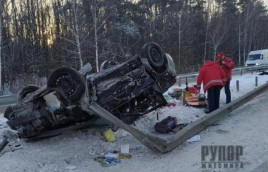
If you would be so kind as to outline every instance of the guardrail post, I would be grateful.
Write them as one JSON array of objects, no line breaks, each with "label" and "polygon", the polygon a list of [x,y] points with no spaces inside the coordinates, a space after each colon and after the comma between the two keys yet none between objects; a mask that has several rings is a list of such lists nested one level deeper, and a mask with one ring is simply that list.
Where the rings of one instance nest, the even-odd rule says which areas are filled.
[{"label": "guardrail post", "polygon": [[185,105],[186,104],[185,97],[186,91],[184,91],[186,90],[182,91],[182,97],[181,95],[182,99],[182,104]]},{"label": "guardrail post", "polygon": [[258,86],[258,77],[256,75],[255,80],[255,86]]},{"label": "guardrail post", "polygon": [[179,76],[178,81],[178,86],[181,87],[181,78]]},{"label": "guardrail post", "polygon": [[238,93],[239,91],[239,80],[236,80],[236,89]]}]

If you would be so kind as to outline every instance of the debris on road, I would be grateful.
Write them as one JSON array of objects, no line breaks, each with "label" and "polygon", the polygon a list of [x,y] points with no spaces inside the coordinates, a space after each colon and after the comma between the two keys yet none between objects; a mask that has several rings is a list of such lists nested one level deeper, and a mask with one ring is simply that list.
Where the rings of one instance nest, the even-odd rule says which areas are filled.
[{"label": "debris on road", "polygon": [[103,136],[104,134],[105,139],[110,142],[114,142],[116,139],[114,133],[111,129],[106,129],[108,130],[104,131]]},{"label": "debris on road", "polygon": [[176,105],[177,104],[173,102],[169,102],[165,105],[168,107],[175,107]]},{"label": "debris on road", "polygon": [[183,89],[178,88],[174,88],[171,92],[168,92],[168,95],[175,99],[180,99],[180,98],[182,94]]},{"label": "debris on road", "polygon": [[119,154],[120,153],[115,153],[107,152],[109,153],[105,154],[105,158],[118,158]]},{"label": "debris on road", "polygon": [[154,127],[157,132],[162,133],[168,133],[172,131],[172,129],[174,129],[176,127],[177,123],[177,118],[175,117],[168,116],[168,117],[159,122],[156,123]]},{"label": "debris on road", "polygon": [[121,145],[121,152],[120,150],[121,154],[129,154],[129,144],[123,144],[125,145]]},{"label": "debris on road", "polygon": [[101,157],[94,158],[95,161],[100,163],[103,167],[109,167],[113,165],[116,165],[121,163],[121,160],[120,160],[116,158],[108,158],[102,157]]},{"label": "debris on road", "polygon": [[219,129],[215,132],[222,134],[228,133],[229,131],[221,129]]},{"label": "debris on road", "polygon": [[132,155],[130,154],[120,154],[118,157],[118,159],[122,160],[125,159],[131,159],[132,157]]},{"label": "debris on road", "polygon": [[192,142],[202,141],[201,140],[201,139],[200,135],[196,135],[192,137],[187,140],[187,142],[191,143]]}]

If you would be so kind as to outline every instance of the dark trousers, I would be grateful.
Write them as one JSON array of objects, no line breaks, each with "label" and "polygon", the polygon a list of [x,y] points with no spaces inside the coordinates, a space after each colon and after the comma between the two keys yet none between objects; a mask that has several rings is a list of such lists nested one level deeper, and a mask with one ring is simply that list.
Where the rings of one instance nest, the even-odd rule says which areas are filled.
[{"label": "dark trousers", "polygon": [[230,81],[226,82],[226,85],[224,86],[225,90],[226,98],[226,104],[227,104],[231,102],[231,96],[230,85]]},{"label": "dark trousers", "polygon": [[211,112],[219,108],[220,92],[220,91],[222,87],[220,86],[212,86],[212,87],[208,89],[208,100],[209,112]]}]

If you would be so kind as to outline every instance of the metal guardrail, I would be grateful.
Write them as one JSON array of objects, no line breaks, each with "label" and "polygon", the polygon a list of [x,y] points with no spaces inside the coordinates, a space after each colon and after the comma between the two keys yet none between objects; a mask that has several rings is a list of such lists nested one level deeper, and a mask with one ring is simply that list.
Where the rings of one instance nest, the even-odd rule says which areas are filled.
[{"label": "metal guardrail", "polygon": [[15,104],[17,101],[17,95],[15,94],[11,95],[0,96],[0,106],[11,104]]},{"label": "metal guardrail", "polygon": [[[252,66],[240,67],[234,68],[232,71],[234,72],[231,74],[235,75],[239,75],[238,74],[242,75],[244,71],[245,72],[249,72],[253,73],[255,71],[263,71],[268,69],[268,65],[261,65],[259,66]],[[178,85],[181,86],[183,80],[185,80],[185,81],[189,79],[196,79],[198,75],[198,72],[194,73],[178,75],[177,77],[178,79]]]},{"label": "metal guardrail", "polygon": [[[260,66],[255,66],[239,67],[232,70],[234,75],[235,72],[237,76],[237,74],[243,75],[242,74],[245,70],[246,72],[261,71],[266,70],[268,69],[268,65],[262,65]],[[17,101],[17,95],[15,94],[10,95],[0,96],[0,106],[11,104],[15,104]],[[194,72],[196,73],[192,73],[182,74],[177,76],[178,80],[178,85],[181,86],[183,80],[187,80],[190,81],[187,79],[196,79],[198,75],[198,72]]]}]

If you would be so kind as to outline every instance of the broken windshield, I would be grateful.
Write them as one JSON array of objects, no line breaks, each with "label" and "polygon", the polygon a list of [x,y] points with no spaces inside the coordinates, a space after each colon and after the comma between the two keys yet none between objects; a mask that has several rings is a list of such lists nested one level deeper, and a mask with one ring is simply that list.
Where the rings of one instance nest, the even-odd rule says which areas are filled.
[{"label": "broken windshield", "polygon": [[261,55],[262,54],[255,54],[253,55],[249,55],[247,60],[256,60],[260,59]]}]

